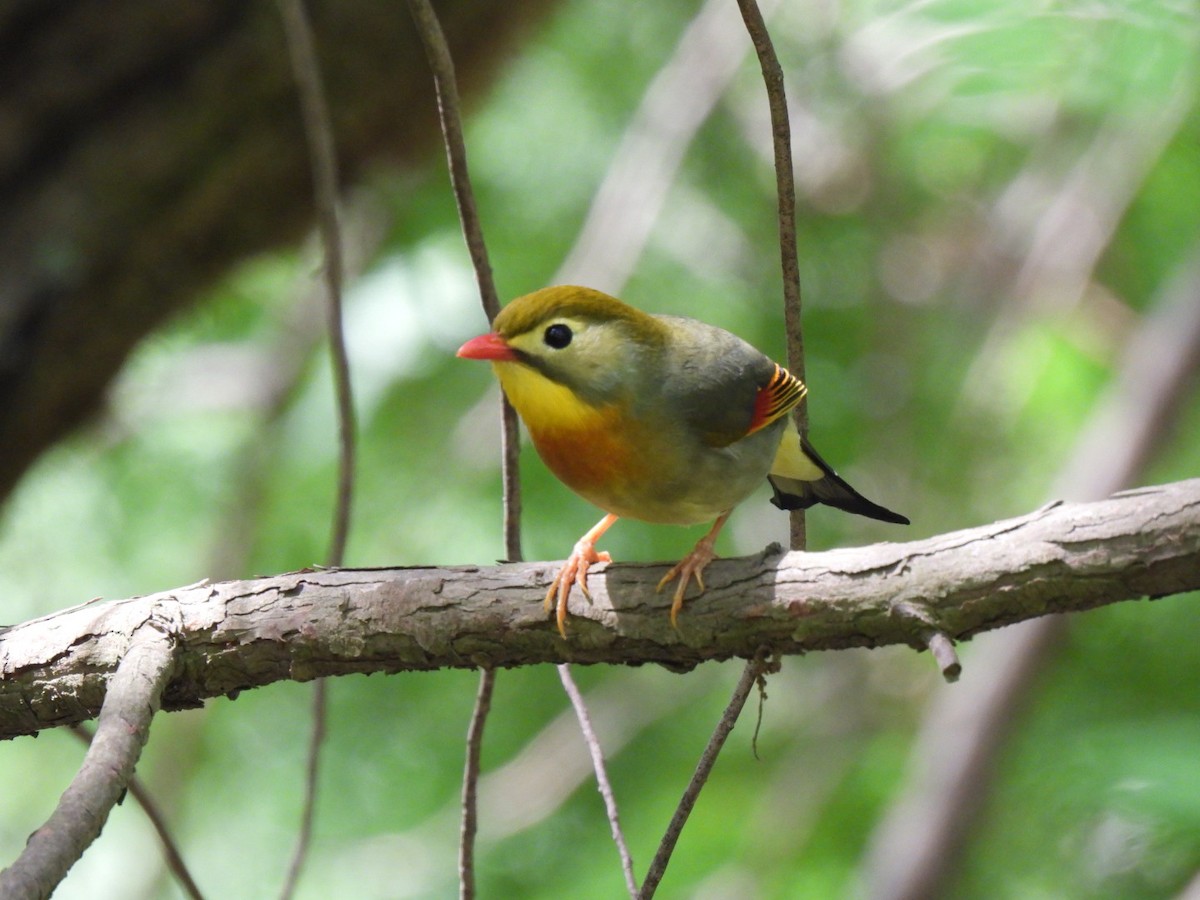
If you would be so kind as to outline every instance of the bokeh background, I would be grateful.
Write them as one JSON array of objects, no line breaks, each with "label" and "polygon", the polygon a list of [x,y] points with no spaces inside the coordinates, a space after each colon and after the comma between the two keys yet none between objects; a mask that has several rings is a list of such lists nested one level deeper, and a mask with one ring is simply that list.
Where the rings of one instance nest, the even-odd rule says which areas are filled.
[{"label": "bokeh background", "polygon": [[[1088,480],[1071,462],[1118,454],[1124,431],[1104,431],[1100,457],[1082,451],[1096,413],[1127,383],[1141,408],[1154,403],[1154,352],[1131,371],[1126,361],[1145,334],[1179,335],[1200,300],[1200,9],[1184,1],[783,0],[764,6],[786,75],[794,129],[811,439],[862,493],[912,517],[905,530],[819,508],[808,516],[811,549],[918,538],[1026,512]],[[780,359],[784,342],[768,115],[760,74],[733,2],[658,4],[563,0],[532,15],[471,82],[467,137],[474,181],[500,293],[505,299],[562,279],[611,290],[646,310],[695,316],[728,328]],[[328,537],[337,452],[314,242],[274,235],[231,242],[227,261],[195,277],[193,304],[139,341],[85,424],[40,454],[8,498],[0,525],[0,619],[14,623],[97,597],[120,598],[214,578],[281,572],[322,561]],[[1056,632],[990,734],[996,761],[971,786],[978,811],[939,855],[948,870],[937,892],[950,897],[1176,897],[1200,869],[1200,647],[1194,595],[1120,605],[1074,617]],[[347,299],[347,332],[362,438],[349,565],[489,563],[501,556],[497,390],[486,367],[454,359],[459,342],[485,329],[431,119],[397,97],[393,116],[428,132],[348,171],[346,226],[354,277]],[[921,823],[894,812],[917,771],[956,741],[958,721],[918,741],[923,723],[948,692],[986,694],[1007,636],[1001,631],[960,648],[966,672],[958,686],[943,685],[929,657],[901,647],[794,657],[770,681],[755,758],[752,708],[734,733],[678,847],[660,897],[888,897],[895,883],[881,847]],[[300,897],[400,898],[454,896],[463,740],[478,677],[469,671],[335,679],[313,850]],[[203,890],[211,897],[270,897],[281,885],[299,819],[312,687],[280,684],[156,719],[139,773],[163,807]],[[552,666],[500,672],[484,749],[478,886],[482,897],[616,897],[624,885],[583,742]],[[735,661],[679,675],[652,668],[580,668],[640,875],[741,669]],[[76,771],[83,747],[68,733],[52,732],[0,745],[0,860],[11,861]],[[77,898],[177,897],[144,814],[127,800],[55,896]],[[528,447],[523,456],[526,558],[559,559],[600,514],[551,478]],[[1200,401],[1193,365],[1129,483],[1148,484],[1200,475]],[[604,542],[617,560],[678,559],[702,532],[621,521]],[[717,547],[725,555],[753,553],[788,529],[765,488],[738,510]],[[331,27],[358,10],[316,8],[317,41],[353,58]],[[457,42],[488,45],[487,18],[459,3]],[[417,97],[432,90],[411,46],[396,57]],[[154,146],[137,148],[129,166],[144,166]],[[408,29],[404,6],[385,11]]]}]

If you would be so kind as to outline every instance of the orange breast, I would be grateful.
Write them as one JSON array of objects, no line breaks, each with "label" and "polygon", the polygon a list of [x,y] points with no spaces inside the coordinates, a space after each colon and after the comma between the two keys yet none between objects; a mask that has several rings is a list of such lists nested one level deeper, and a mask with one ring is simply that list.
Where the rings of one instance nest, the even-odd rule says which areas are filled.
[{"label": "orange breast", "polygon": [[644,455],[631,435],[616,425],[617,413],[606,411],[584,425],[571,428],[529,429],[538,453],[552,472],[570,488],[603,507],[605,496],[626,493],[627,487],[647,478]]},{"label": "orange breast", "polygon": [[636,514],[643,504],[644,492],[653,485],[647,467],[656,458],[654,435],[622,413],[618,404],[599,406],[584,402],[570,389],[545,377],[534,368],[515,362],[497,362],[494,366],[505,392],[527,426],[536,449],[550,470],[572,490],[609,512],[624,515]]}]

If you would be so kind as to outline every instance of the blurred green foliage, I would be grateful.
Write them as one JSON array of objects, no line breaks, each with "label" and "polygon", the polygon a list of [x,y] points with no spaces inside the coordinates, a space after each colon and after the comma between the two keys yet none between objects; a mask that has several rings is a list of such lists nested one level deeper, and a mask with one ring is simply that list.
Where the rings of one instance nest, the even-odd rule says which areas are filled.
[{"label": "blurred green foliage", "polygon": [[[1200,239],[1199,14],[1194,3],[1143,0],[1043,3],[984,0],[824,4],[790,0],[771,16],[793,103],[813,443],[863,492],[913,517],[905,531],[819,509],[809,516],[811,548],[921,537],[1023,512],[1042,502],[1119,365],[1121,349]],[[324,350],[294,333],[299,296],[311,291],[315,260],[302,250],[246,263],[197,310],[145,343],[124,374],[103,422],[44,456],[6,508],[0,539],[0,578],[7,621],[18,621],[92,598],[148,593],[204,578],[294,570],[324,558],[334,483],[335,430]],[[958,879],[954,897],[1171,897],[1200,869],[1200,660],[1193,595],[1080,615],[1007,733],[1000,772]],[[501,556],[496,390],[485,367],[454,360],[457,343],[484,329],[443,169],[379,175],[351,207],[384,234],[348,300],[348,333],[363,435],[349,564],[486,563]],[[938,680],[927,657],[892,648],[791,659],[770,683],[756,760],[750,751],[751,714],[735,732],[683,837],[660,896],[822,898],[861,893],[864,850],[904,778],[913,734]],[[520,54],[468,124],[473,175],[500,290],[507,298],[546,284],[569,249],[634,110],[695,12],[694,5],[569,1]],[[456,892],[457,805],[465,734],[477,676],[444,672],[335,680],[313,855],[301,886],[302,897],[446,897]],[[735,330],[778,357],[783,348],[773,181],[760,76],[750,56],[689,147],[623,297],[649,310],[693,315]],[[261,897],[278,891],[298,822],[311,689],[285,683],[158,719],[140,772],[165,809],[203,888],[213,897]],[[501,672],[485,745],[479,877],[483,897],[611,898],[624,892],[616,854],[556,672],[550,668]],[[681,676],[653,669],[577,671],[593,701],[634,858],[642,872],[739,671],[732,663]],[[53,732],[0,747],[0,858],[11,860],[69,780],[82,752],[72,736]],[[177,897],[140,810],[123,805],[57,897]],[[599,514],[552,479],[527,448],[523,459],[526,557],[559,559]],[[677,559],[701,533],[621,521],[604,543],[618,560]],[[1200,400],[1193,391],[1143,483],[1198,475]],[[763,493],[739,509],[721,542],[723,554],[752,553],[787,530]],[[263,396],[284,359],[296,372],[271,411]],[[747,44],[731,1],[726,39]],[[965,679],[986,678],[964,647]]]}]

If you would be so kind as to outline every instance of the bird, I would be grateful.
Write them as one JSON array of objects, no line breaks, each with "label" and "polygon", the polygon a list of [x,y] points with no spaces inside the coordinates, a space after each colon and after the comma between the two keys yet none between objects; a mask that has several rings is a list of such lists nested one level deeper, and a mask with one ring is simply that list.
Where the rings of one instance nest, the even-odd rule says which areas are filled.
[{"label": "bird", "polygon": [[767,478],[773,489],[772,504],[786,510],[807,508],[819,503],[890,523],[909,524],[909,519],[867,499],[844,481],[797,430],[789,412],[805,399],[808,390],[802,381],[735,334],[692,318],[646,313],[598,290],[574,285],[545,287],[510,301],[494,318],[491,331],[466,341],[456,352],[459,358],[490,361],[506,397],[520,416],[541,459],[563,484],[605,512],[604,517],[580,538],[547,590],[544,604],[565,640],[569,597],[575,584],[589,601],[588,572],[593,564],[612,561],[609,552],[596,550],[597,541],[621,517],[674,526],[714,522],[689,554],[662,576],[657,591],[678,578],[669,615],[674,628],[691,580],[704,592],[703,570],[716,556],[713,545],[733,509]]}]

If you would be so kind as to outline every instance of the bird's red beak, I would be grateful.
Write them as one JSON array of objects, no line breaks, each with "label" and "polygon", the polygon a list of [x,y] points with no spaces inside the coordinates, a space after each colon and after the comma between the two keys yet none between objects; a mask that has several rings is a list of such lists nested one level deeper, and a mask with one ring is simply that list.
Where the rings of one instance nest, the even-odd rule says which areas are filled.
[{"label": "bird's red beak", "polygon": [[499,335],[495,333],[487,333],[471,339],[462,345],[458,350],[456,355],[461,358],[500,361],[509,361],[517,359],[517,355],[513,348]]}]

